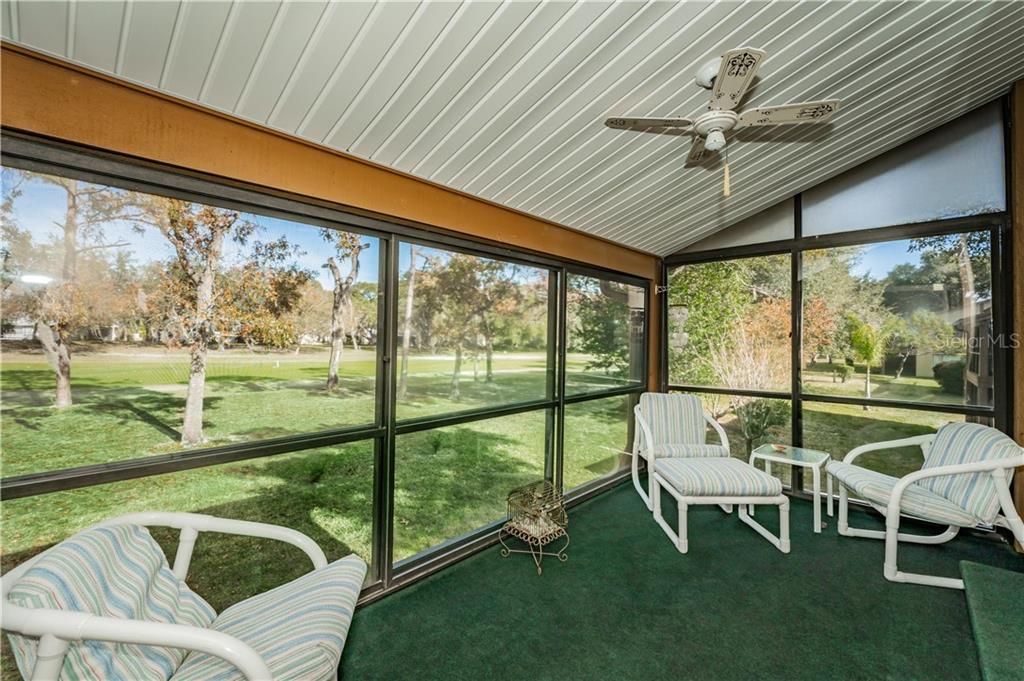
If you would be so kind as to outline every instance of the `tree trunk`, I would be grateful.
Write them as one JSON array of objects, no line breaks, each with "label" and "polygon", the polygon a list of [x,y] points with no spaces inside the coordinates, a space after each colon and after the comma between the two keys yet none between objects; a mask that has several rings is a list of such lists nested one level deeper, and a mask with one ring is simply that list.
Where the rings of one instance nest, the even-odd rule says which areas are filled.
[{"label": "tree trunk", "polygon": [[958,250],[958,269],[962,291],[962,311],[965,329],[965,339],[967,343],[967,352],[968,362],[964,372],[964,397],[969,394],[968,388],[970,372],[970,357],[975,344],[980,341],[975,334],[976,317],[974,299],[975,280],[968,245],[968,235],[963,233],[960,237],[960,246]]},{"label": "tree trunk", "polygon": [[[867,361],[866,366],[865,389],[865,394],[867,399],[871,399],[871,363]],[[863,410],[868,412],[869,406],[864,404]]]},{"label": "tree trunk", "polygon": [[402,354],[398,389],[397,394],[398,399],[402,400],[406,398],[408,387],[408,375],[412,317],[414,308],[415,281],[417,249],[416,245],[411,245],[410,268],[408,287],[405,304],[402,345]]},{"label": "tree trunk", "polygon": [[67,320],[60,317],[73,310],[77,275],[78,201],[78,186],[76,180],[69,180],[62,185],[66,193],[66,204],[63,231],[63,254],[61,290],[59,294],[61,305],[65,310],[57,309],[52,325],[41,320],[37,326],[37,334],[43,346],[43,350],[55,373],[55,408],[64,409],[72,406],[71,375],[71,360],[69,342],[69,331],[66,327]]},{"label": "tree trunk", "polygon": [[199,444],[203,441],[203,420],[206,364],[207,358],[207,345],[203,340],[192,344],[190,348],[190,367],[185,410],[181,439],[181,444],[185,446],[191,446]]},{"label": "tree trunk", "polygon": [[333,305],[330,340],[331,350],[326,388],[330,390],[336,390],[339,384],[339,370],[344,350],[343,308],[338,302],[342,300],[336,291]]},{"label": "tree trunk", "polygon": [[206,365],[210,341],[213,337],[214,289],[216,272],[218,267],[224,235],[223,231],[214,231],[202,270],[197,280],[195,317],[193,321],[189,376],[181,441],[183,446],[193,446],[203,442],[203,419]]},{"label": "tree trunk", "polygon": [[327,264],[331,271],[334,282],[330,338],[331,347],[326,388],[330,391],[337,389],[339,382],[339,369],[344,350],[344,316],[347,299],[347,290],[343,277],[333,258],[329,258]]},{"label": "tree trunk", "polygon": [[912,350],[907,352],[900,354],[900,362],[894,377],[894,381],[898,381],[900,379],[905,367],[905,365],[909,357],[914,351]]},{"label": "tree trunk", "polygon": [[455,364],[453,372],[451,384],[450,399],[457,400],[460,398],[460,387],[459,382],[462,365],[463,346],[460,342],[456,347]]},{"label": "tree trunk", "polygon": [[55,331],[48,323],[39,320],[36,327],[36,334],[42,346],[44,355],[54,371],[56,380],[55,408],[62,409],[72,406],[71,379],[71,366],[69,349],[59,330]]},{"label": "tree trunk", "polygon": [[482,326],[485,342],[486,382],[491,384],[494,380],[493,367],[493,335],[490,322],[485,315],[484,322]]}]

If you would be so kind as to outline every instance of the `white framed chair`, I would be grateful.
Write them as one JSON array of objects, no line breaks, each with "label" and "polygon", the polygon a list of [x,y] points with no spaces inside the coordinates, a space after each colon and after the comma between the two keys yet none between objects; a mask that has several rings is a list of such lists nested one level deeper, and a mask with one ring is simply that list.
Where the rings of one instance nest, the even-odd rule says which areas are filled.
[{"label": "white framed chair", "polygon": [[[677,393],[668,394],[647,392],[642,394],[634,410],[636,426],[634,430],[634,443],[632,457],[632,477],[635,488],[649,510],[655,509],[652,502],[654,485],[652,463],[656,458],[730,457],[728,438],[723,428],[703,406],[697,396]],[[642,458],[647,464],[648,472],[647,489],[640,483],[639,464]],[[719,444],[707,444],[707,425],[713,428],[719,439]]]},{"label": "white framed chair", "polygon": [[[959,589],[963,589],[963,580],[899,571],[897,562],[898,543],[940,544],[953,539],[961,527],[972,527],[983,523],[1008,528],[1019,542],[1024,543],[1024,525],[1012,501],[1009,490],[1014,468],[1024,466],[1024,450],[1006,435],[991,427],[974,423],[950,423],[941,427],[936,433],[860,446],[850,451],[841,462],[831,461],[826,469],[840,484],[838,531],[841,535],[885,540],[884,577],[889,580]],[[855,465],[855,459],[868,452],[884,451],[907,446],[919,446],[925,455],[922,469],[898,478]],[[886,518],[886,531],[851,528],[848,521],[849,490],[861,497]],[[900,522],[903,515],[946,526],[945,530],[937,535],[924,536],[899,532]]]},{"label": "white framed chair", "polygon": [[[2,577],[2,627],[9,635],[21,675],[34,681],[74,678],[196,680],[336,679],[341,653],[367,568],[364,561],[354,554],[328,564],[323,552],[311,538],[295,530],[273,525],[188,513],[145,512],[126,515],[104,521],[78,533],[11,570]],[[294,580],[224,609],[219,615],[184,583],[199,532],[211,532],[274,539],[298,547],[310,558],[314,570]],[[180,529],[179,542],[172,569],[146,526],[163,526]]]},{"label": "white framed chair", "polygon": [[[635,408],[636,422],[632,473],[635,488],[653,514],[656,521],[682,554],[689,550],[687,514],[691,505],[717,505],[730,514],[734,504],[739,505],[739,518],[784,553],[790,552],[788,512],[789,500],[783,493],[780,481],[744,461],[731,457],[726,433],[720,424],[705,410],[696,396],[680,394],[644,393]],[[778,506],[780,521],[779,535],[775,536],[753,518],[749,511],[761,504]],[[672,529],[663,516],[661,498],[663,488],[676,500],[678,511],[677,531]],[[647,461],[648,487],[646,493],[639,481],[639,458]],[[711,426],[719,438],[719,444],[706,443],[707,424]]]}]

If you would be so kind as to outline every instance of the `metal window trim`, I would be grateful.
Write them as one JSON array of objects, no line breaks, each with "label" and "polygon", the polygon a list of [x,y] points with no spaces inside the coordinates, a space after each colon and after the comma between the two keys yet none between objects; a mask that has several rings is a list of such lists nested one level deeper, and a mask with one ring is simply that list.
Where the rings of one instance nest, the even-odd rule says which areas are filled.
[{"label": "metal window trim", "polygon": [[115,482],[260,458],[268,458],[306,450],[352,443],[381,437],[385,430],[375,426],[365,427],[333,430],[216,447],[195,451],[189,451],[135,458],[10,477],[0,480],[0,496],[6,500]]}]

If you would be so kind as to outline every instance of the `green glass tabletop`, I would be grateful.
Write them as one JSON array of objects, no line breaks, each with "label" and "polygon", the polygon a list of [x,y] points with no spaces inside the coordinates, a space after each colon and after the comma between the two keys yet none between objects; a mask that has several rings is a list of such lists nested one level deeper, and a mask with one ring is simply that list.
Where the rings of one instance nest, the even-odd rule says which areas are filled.
[{"label": "green glass tabletop", "polygon": [[764,444],[755,449],[753,453],[761,457],[770,457],[779,460],[785,460],[792,461],[796,463],[805,463],[816,464],[831,458],[829,454],[822,451],[786,445],[782,445]]}]

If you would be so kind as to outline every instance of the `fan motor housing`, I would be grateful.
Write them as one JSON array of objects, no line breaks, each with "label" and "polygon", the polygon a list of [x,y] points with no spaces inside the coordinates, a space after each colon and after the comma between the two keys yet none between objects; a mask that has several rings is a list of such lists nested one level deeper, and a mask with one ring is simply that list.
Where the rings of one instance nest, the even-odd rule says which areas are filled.
[{"label": "fan motor housing", "polygon": [[717,130],[725,132],[732,129],[738,121],[738,115],[734,112],[730,110],[712,110],[701,115],[693,122],[693,130],[700,136],[705,137],[712,131]]}]

